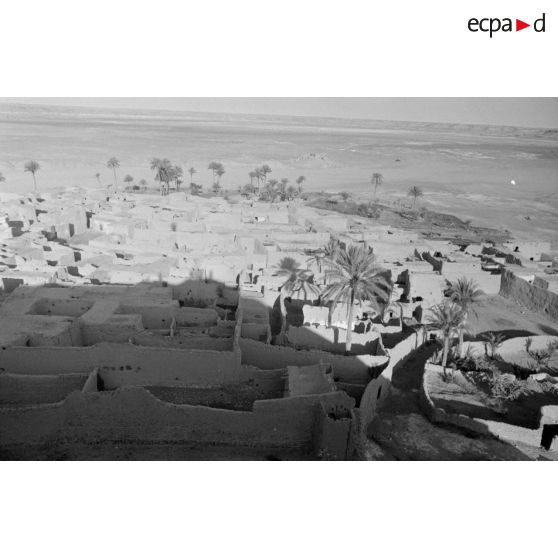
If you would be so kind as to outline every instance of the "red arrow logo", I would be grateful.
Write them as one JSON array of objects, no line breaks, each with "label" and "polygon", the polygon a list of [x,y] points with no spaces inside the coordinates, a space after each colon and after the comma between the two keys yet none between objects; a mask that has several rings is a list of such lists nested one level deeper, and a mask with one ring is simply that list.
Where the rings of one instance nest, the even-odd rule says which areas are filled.
[{"label": "red arrow logo", "polygon": [[516,31],[519,31],[524,29],[531,26],[530,25],[530,24],[523,22],[522,20],[516,19]]}]

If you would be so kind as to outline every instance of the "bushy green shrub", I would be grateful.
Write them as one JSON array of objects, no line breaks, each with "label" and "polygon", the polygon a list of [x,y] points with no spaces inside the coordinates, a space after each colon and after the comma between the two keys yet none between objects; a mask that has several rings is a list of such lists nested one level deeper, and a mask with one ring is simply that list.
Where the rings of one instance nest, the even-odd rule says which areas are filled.
[{"label": "bushy green shrub", "polygon": [[513,375],[505,374],[495,374],[489,382],[491,395],[497,399],[508,401],[516,400],[525,393],[525,386],[523,382],[517,380]]}]

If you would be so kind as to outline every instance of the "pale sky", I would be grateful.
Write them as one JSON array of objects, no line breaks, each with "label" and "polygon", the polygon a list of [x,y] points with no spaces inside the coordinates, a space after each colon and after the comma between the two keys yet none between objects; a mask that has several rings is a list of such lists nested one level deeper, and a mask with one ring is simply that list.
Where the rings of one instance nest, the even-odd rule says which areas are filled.
[{"label": "pale sky", "polygon": [[558,98],[385,98],[197,98],[98,98],[3,98],[0,102],[20,102],[33,104],[68,105],[108,108],[159,109],[210,112],[332,117],[363,118],[371,119],[506,125],[542,127],[558,127]]}]

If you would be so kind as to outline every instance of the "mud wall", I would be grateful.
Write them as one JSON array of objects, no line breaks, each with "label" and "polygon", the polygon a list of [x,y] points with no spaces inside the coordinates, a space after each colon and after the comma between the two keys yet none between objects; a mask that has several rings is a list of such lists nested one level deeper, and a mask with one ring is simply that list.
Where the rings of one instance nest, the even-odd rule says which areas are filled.
[{"label": "mud wall", "polygon": [[267,342],[270,337],[270,329],[268,323],[242,323],[241,332],[242,338],[245,338],[263,342]]},{"label": "mud wall", "polygon": [[[335,327],[328,327],[321,325],[313,326],[308,326],[290,326],[287,331],[287,338],[290,344],[296,348],[309,349],[317,349],[323,351],[328,351],[344,355],[347,330]],[[371,355],[382,354],[383,351],[378,341],[379,333],[371,330],[369,333],[357,333],[353,332],[351,353],[361,355]]]},{"label": "mud wall", "polygon": [[10,373],[39,375],[48,374],[89,373],[96,367],[108,369],[150,374],[174,374],[187,377],[192,382],[197,381],[203,384],[233,382],[240,373],[241,369],[234,352],[196,350],[192,349],[184,350],[153,347],[142,347],[129,344],[117,344],[103,343],[89,347],[13,347],[0,351],[0,369]]},{"label": "mud wall", "polygon": [[178,334],[173,337],[166,335],[162,335],[151,332],[144,331],[132,335],[131,340],[132,344],[143,346],[172,348],[175,349],[192,349],[222,351],[233,351],[233,341],[231,337],[214,337],[202,334],[198,335],[184,335]]},{"label": "mud wall", "polygon": [[517,276],[508,270],[503,270],[501,276],[500,295],[531,310],[545,315],[552,320],[558,321],[558,294],[536,286]]},{"label": "mud wall", "polygon": [[429,252],[423,252],[422,255],[423,259],[425,260],[432,265],[433,272],[434,271],[441,272],[443,265],[443,260],[436,258]]},{"label": "mud wall", "polygon": [[299,350],[289,347],[270,345],[247,339],[239,339],[243,364],[249,364],[263,369],[282,368],[289,366],[304,366],[322,363],[327,363],[333,366],[334,378],[342,382],[359,384],[368,383],[371,373],[385,366],[388,360],[386,356],[361,355],[348,357],[317,350]]},{"label": "mud wall", "polygon": [[401,368],[405,366],[409,356],[427,340],[424,331],[412,332],[412,333],[391,349],[389,351],[390,360],[387,366],[378,377],[369,382],[365,389],[360,402],[359,411],[362,431],[365,432],[368,425],[372,420],[376,412],[379,403],[385,399],[389,394],[391,387],[391,380],[394,372],[398,372]]},{"label": "mud wall", "polygon": [[315,426],[320,401],[334,401],[339,405],[351,407],[351,400],[342,392],[313,396],[261,401],[255,403],[252,412],[225,410],[199,406],[175,405],[161,401],[140,387],[128,387],[114,392],[94,393],[72,393],[64,402],[21,409],[0,408],[0,445],[23,443],[45,443],[55,439],[84,442],[107,441],[174,441],[236,445],[275,447],[295,447],[312,449]]},{"label": "mud wall", "polygon": [[228,370],[225,375],[215,371],[203,372],[189,367],[177,368],[160,367],[156,369],[144,369],[130,370],[126,368],[105,365],[98,368],[101,388],[105,390],[111,390],[126,386],[182,386],[209,387],[234,384],[251,380],[255,383],[272,384],[279,382],[284,383],[284,370],[263,371],[253,367],[241,367],[236,371]]},{"label": "mud wall", "polygon": [[73,391],[81,391],[88,378],[87,374],[46,375],[38,376],[30,375],[8,374],[0,374],[0,405],[22,405],[52,403],[58,402],[63,400]]}]

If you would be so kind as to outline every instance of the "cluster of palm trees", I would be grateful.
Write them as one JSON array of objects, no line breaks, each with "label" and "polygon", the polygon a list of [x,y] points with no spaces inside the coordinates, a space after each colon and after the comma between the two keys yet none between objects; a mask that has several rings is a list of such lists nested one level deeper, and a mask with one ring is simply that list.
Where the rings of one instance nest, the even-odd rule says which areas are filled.
[{"label": "cluster of palm trees", "polygon": [[257,189],[259,190],[262,183],[265,185],[267,179],[267,175],[273,171],[268,164],[264,164],[260,167],[256,167],[253,171],[248,172],[250,179],[250,184],[254,186],[254,180],[258,181],[257,182]]},{"label": "cluster of palm trees", "polygon": [[[155,158],[150,160],[150,169],[155,172],[155,180],[160,183],[160,190],[162,195],[169,195],[172,184],[178,192],[183,182],[184,171],[180,165],[173,164],[168,158]],[[107,161],[106,166],[113,171],[115,189],[118,187],[118,175],[117,171],[120,167],[120,161],[117,157],[112,157]],[[193,184],[193,175],[198,172],[193,166],[187,171],[190,176],[190,188],[192,193],[201,193],[201,186]],[[129,188],[135,180],[132,175],[126,174],[123,181]],[[210,165],[219,165],[213,173],[215,178],[215,171],[219,177],[224,173],[224,167],[219,163],[213,163]],[[138,184],[133,186],[134,189],[145,189],[148,184],[145,179],[141,179]],[[101,176],[98,171],[95,175],[95,177],[101,186]]]},{"label": "cluster of palm trees", "polygon": [[[280,180],[272,179],[268,180],[268,176],[272,171],[269,165],[265,164],[249,172],[250,183],[238,189],[244,197],[252,197],[257,196],[260,200],[272,202],[290,200],[300,196],[302,192],[302,185],[307,179],[303,176],[299,176],[296,180],[296,186],[289,184],[287,177]],[[150,169],[155,172],[155,180],[159,182],[162,195],[169,195],[172,184],[178,192],[183,181],[184,172],[182,166],[173,164],[168,158],[153,158],[150,162]],[[212,190],[214,194],[219,194],[222,188],[220,181],[226,171],[223,163],[213,161],[208,164],[208,169],[212,171]],[[114,188],[118,189],[118,171],[121,165],[120,160],[113,156],[106,162],[106,167],[112,171]],[[36,174],[41,165],[35,160],[30,160],[24,166],[24,170],[32,174],[35,191],[37,187]],[[194,174],[198,172],[193,166],[186,171],[190,176],[190,190],[192,194],[199,196],[202,192],[202,185],[193,183]],[[130,188],[134,182],[134,177],[127,173],[122,181]],[[141,179],[138,184],[133,186],[134,189],[147,188],[147,183],[146,179]],[[97,172],[94,176],[101,187],[101,173]],[[0,172],[0,183],[5,181],[4,175]]]},{"label": "cluster of palm trees", "polygon": [[269,165],[265,164],[249,172],[250,182],[239,188],[241,195],[247,198],[253,199],[256,197],[261,201],[267,201],[271,202],[292,200],[301,196],[303,188],[302,185],[306,180],[306,176],[300,175],[296,180],[296,186],[290,184],[288,178],[282,178],[278,180],[274,178],[267,178],[272,171]]},{"label": "cluster of palm trees", "polygon": [[[150,169],[155,172],[155,180],[160,183],[161,195],[169,195],[172,185],[178,192],[183,183],[184,169],[179,165],[174,164],[167,158],[159,158],[157,157],[150,160]],[[213,174],[213,190],[215,194],[221,190],[220,179],[225,173],[224,164],[214,161],[209,164],[209,169]],[[200,195],[202,191],[202,186],[193,182],[194,175],[198,172],[194,167],[190,167],[187,172],[190,176],[190,192],[195,195]],[[115,157],[111,157],[105,166],[113,171],[114,177],[114,187],[118,188],[118,177],[117,170],[120,166],[120,161]],[[123,180],[129,188],[134,181],[133,176],[126,174]],[[144,178],[139,181],[139,187],[143,188],[147,188],[147,182]],[[101,186],[100,173],[94,175]]]},{"label": "cluster of palm trees", "polygon": [[182,167],[179,165],[173,165],[169,159],[165,158],[153,158],[150,163],[150,169],[155,172],[155,180],[160,183],[161,193],[163,195],[169,195],[171,183],[174,184],[176,191],[179,191],[184,173]]},{"label": "cluster of palm trees", "polygon": [[[345,350],[348,355],[351,351],[355,304],[365,302],[382,315],[390,304],[393,285],[390,272],[379,265],[371,249],[364,243],[345,245],[333,239],[323,249],[314,254],[311,260],[316,263],[320,274],[324,267],[325,287],[322,288],[315,283],[313,273],[307,269],[303,268],[292,258],[284,258],[279,265],[276,275],[285,277],[285,282],[281,285],[280,302],[282,321],[281,334],[286,330],[286,314],[285,299],[297,293],[303,293],[305,298],[310,294],[324,302],[328,302],[331,310],[340,304],[347,307],[347,333]],[[445,301],[431,308],[428,327],[439,331],[443,341],[442,366],[446,369],[451,343],[454,338],[458,337],[458,351],[460,358],[464,356],[464,337],[470,313],[476,314],[475,306],[478,305],[484,293],[474,280],[463,277],[450,284]]]},{"label": "cluster of palm trees", "polygon": [[282,334],[286,328],[286,315],[285,298],[302,291],[306,298],[309,293],[330,304],[330,310],[341,304],[347,307],[347,333],[345,347],[346,354],[350,354],[352,343],[352,333],[354,322],[354,304],[366,302],[379,313],[383,313],[390,302],[393,285],[390,272],[378,265],[374,253],[364,244],[355,244],[345,245],[333,240],[313,257],[320,270],[324,267],[325,288],[321,289],[314,281],[313,274],[307,269],[302,269],[293,258],[284,258],[280,263],[277,275],[287,278],[281,287],[280,298],[282,321]]},{"label": "cluster of palm trees", "polygon": [[474,280],[463,277],[454,282],[451,282],[448,291],[448,299],[442,303],[433,307],[430,311],[429,327],[440,331],[443,340],[442,367],[446,368],[451,344],[454,337],[458,336],[458,353],[460,358],[464,357],[463,342],[470,313],[476,314],[475,306],[479,304],[480,300],[484,293]]}]

